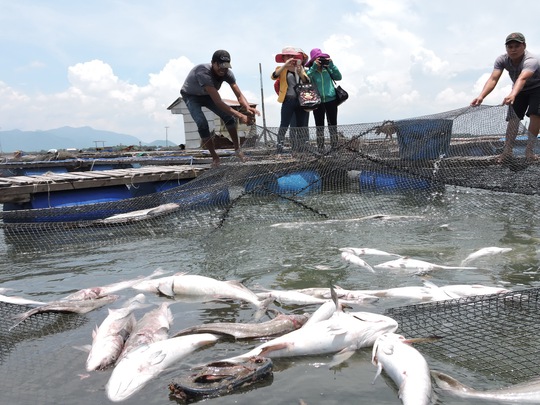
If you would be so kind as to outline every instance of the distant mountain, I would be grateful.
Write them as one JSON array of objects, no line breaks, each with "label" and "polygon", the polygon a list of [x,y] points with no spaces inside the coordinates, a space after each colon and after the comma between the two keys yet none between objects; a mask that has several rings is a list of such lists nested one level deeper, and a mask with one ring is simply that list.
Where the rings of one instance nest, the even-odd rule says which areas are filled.
[{"label": "distant mountain", "polygon": [[142,142],[137,138],[130,135],[101,130],[97,130],[87,126],[78,128],[66,127],[42,131],[24,131],[18,130],[4,131],[0,131],[0,150],[6,153],[10,153],[19,150],[26,152],[33,152],[46,151],[50,149],[66,149],[71,148],[82,149],[123,145],[128,146],[132,145],[153,146],[165,146],[166,142],[164,140],[155,141],[149,144]]}]

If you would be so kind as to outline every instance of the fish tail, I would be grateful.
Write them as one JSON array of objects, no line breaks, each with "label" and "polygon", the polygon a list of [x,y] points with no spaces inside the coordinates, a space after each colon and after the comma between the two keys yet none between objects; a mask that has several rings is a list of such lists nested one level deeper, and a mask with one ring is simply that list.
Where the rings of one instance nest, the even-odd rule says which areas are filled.
[{"label": "fish tail", "polygon": [[36,313],[36,312],[32,310],[18,315],[14,317],[15,322],[16,321],[14,325],[11,326],[8,330],[10,331],[22,323],[31,316]]}]

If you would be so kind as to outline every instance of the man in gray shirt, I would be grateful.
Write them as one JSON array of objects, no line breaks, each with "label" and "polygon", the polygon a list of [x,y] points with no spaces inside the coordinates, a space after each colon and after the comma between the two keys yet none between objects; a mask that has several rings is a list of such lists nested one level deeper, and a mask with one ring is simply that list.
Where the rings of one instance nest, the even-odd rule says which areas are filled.
[{"label": "man in gray shirt", "polygon": [[480,105],[488,94],[494,89],[504,70],[508,71],[513,84],[512,91],[503,100],[503,105],[509,105],[508,123],[506,135],[506,140],[503,152],[498,159],[500,163],[511,157],[520,122],[526,114],[530,117],[529,129],[529,136],[525,153],[526,159],[531,161],[537,159],[534,153],[535,144],[540,128],[540,70],[538,58],[526,50],[526,42],[523,34],[516,32],[508,35],[505,42],[507,52],[496,59],[493,72],[485,84],[479,96],[471,102],[472,106]]},{"label": "man in gray shirt", "polygon": [[[251,107],[238,86],[230,64],[231,58],[229,53],[224,50],[216,50],[213,55],[210,63],[196,65],[188,74],[180,92],[183,99],[191,115],[197,126],[199,134],[203,142],[203,147],[207,147],[212,157],[214,167],[218,167],[220,159],[215,149],[213,137],[210,132],[207,119],[202,111],[202,107],[208,108],[222,119],[231,137],[237,156],[244,162],[244,156],[240,149],[236,123],[236,119],[245,124],[252,124],[254,115],[260,115],[259,111]],[[239,112],[225,103],[218,92],[223,82],[228,83],[238,100],[244,113]]]}]

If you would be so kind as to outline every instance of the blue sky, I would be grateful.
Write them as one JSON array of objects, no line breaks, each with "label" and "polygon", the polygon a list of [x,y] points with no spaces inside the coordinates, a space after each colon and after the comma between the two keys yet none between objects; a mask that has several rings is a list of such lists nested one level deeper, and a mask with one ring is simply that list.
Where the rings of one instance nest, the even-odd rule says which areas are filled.
[{"label": "blue sky", "polygon": [[[261,105],[261,68],[267,126],[279,126],[279,108],[269,75],[276,65],[273,57],[286,45],[298,46],[308,53],[313,48],[320,48],[331,56],[343,75],[342,86],[350,93],[350,99],[340,107],[339,124],[352,124],[414,117],[465,107],[477,95],[492,69],[495,58],[504,52],[504,39],[509,32],[520,31],[528,38],[528,50],[540,55],[540,2],[488,0],[465,1],[413,0],[338,0],[333,2],[316,0],[274,1],[160,0],[91,0],[0,0],[0,55],[0,130],[45,130],[65,126],[85,126],[133,135],[146,142],[165,138],[166,125],[170,141],[180,143],[184,139],[182,118],[165,109],[179,96],[179,90],[188,72],[195,64],[209,62],[215,49],[229,49],[238,84],[248,99]],[[499,104],[511,88],[506,74],[497,89],[485,100],[485,104]],[[235,98],[225,85],[221,92],[223,98]]]}]

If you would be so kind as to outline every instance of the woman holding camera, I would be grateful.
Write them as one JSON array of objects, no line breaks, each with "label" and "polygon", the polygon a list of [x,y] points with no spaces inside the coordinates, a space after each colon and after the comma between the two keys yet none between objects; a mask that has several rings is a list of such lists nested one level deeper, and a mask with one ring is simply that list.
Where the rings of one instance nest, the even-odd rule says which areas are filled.
[{"label": "woman holding camera", "polygon": [[317,134],[317,146],[319,151],[323,154],[325,141],[324,134],[325,115],[328,123],[330,136],[330,144],[333,149],[338,146],[337,119],[338,107],[335,90],[334,81],[338,81],[342,79],[341,73],[328,54],[324,53],[318,48],[313,48],[310,53],[310,60],[305,64],[308,68],[307,73],[312,82],[316,84],[321,97],[321,105],[313,111]]},{"label": "woman holding camera", "polygon": [[[291,47],[285,47],[280,54],[276,54],[275,61],[284,64],[277,67],[270,77],[274,80],[279,80],[279,87],[278,102],[282,103],[280,127],[278,131],[277,142],[277,153],[283,153],[285,135],[287,130],[291,125],[291,145],[293,152],[303,151],[305,143],[309,141],[309,133],[307,127],[309,113],[300,107],[296,92],[294,87],[300,82],[307,83],[309,79],[303,67],[306,58],[308,57],[299,49]],[[290,124],[294,117],[295,124]]]}]

